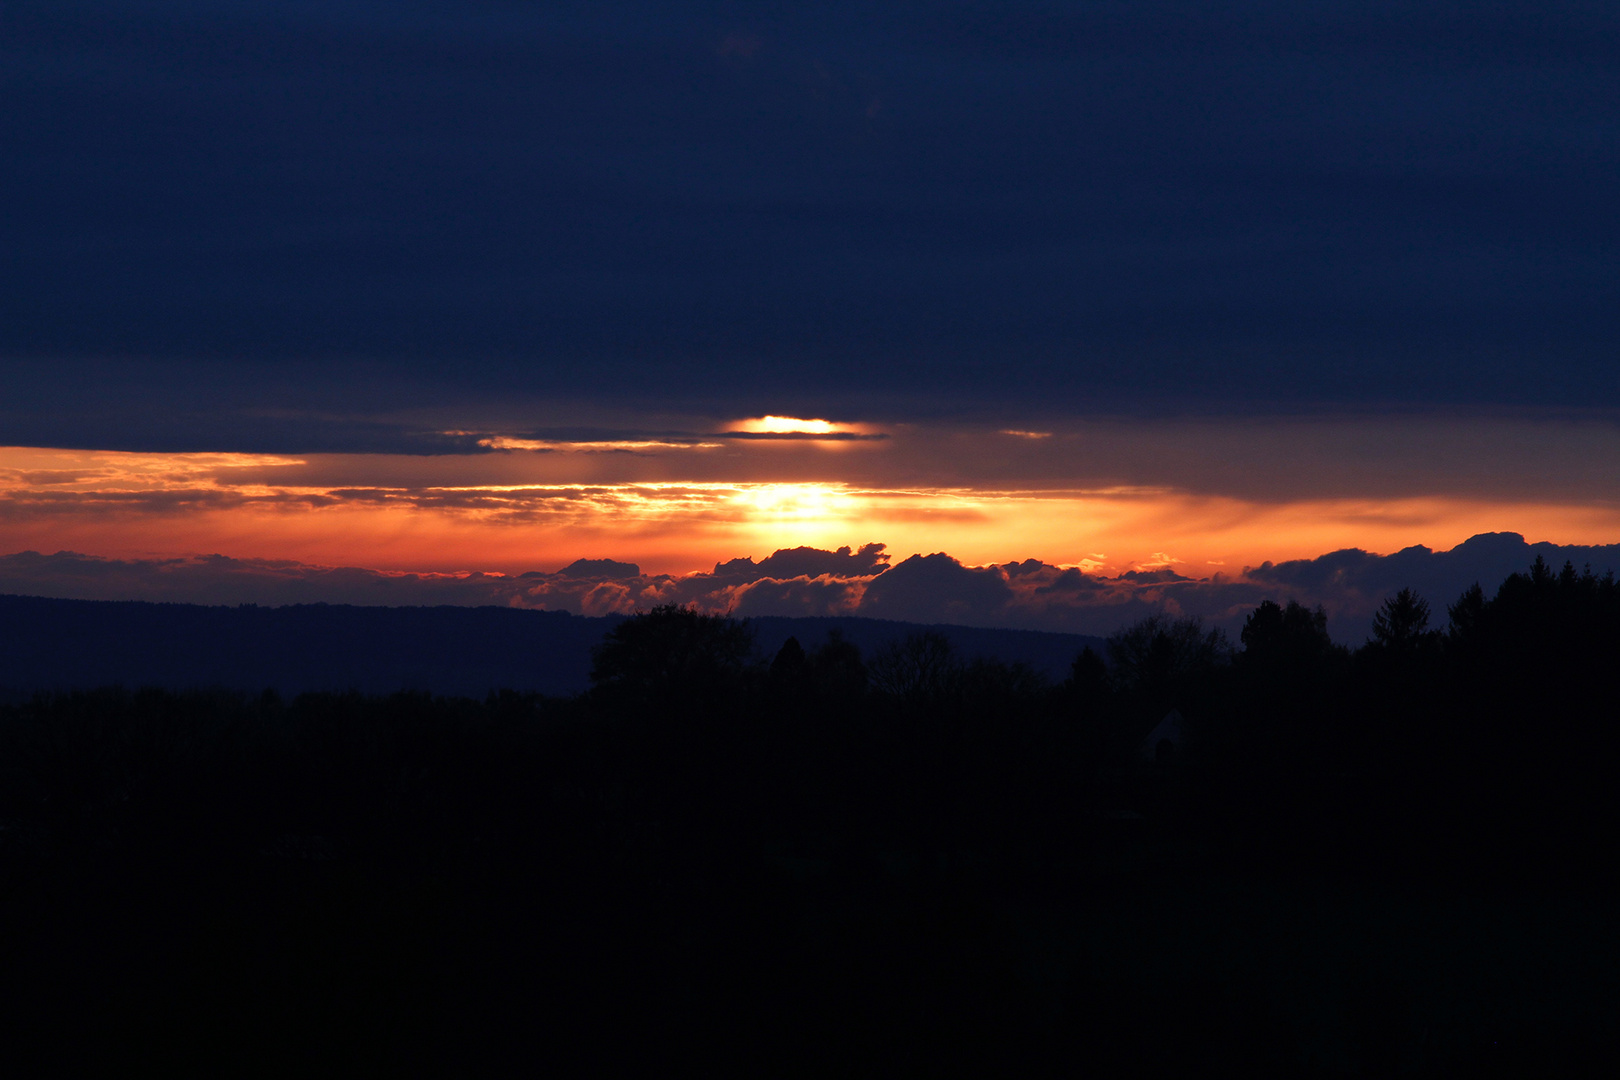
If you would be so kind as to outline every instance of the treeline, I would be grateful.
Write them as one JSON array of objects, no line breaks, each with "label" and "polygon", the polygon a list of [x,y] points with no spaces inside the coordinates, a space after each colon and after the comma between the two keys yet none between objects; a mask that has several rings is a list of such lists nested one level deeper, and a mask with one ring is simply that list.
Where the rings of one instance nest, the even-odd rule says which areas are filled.
[{"label": "treeline", "polygon": [[1428,603],[1406,590],[1389,599],[1374,619],[1374,637],[1354,654],[1328,643],[1322,613],[1266,604],[1249,617],[1232,664],[1183,682],[1196,740],[1189,748],[1193,803],[1207,814],[1205,826],[1275,865],[1287,862],[1370,875],[1419,875],[1512,886],[1528,882],[1613,884],[1611,861],[1602,854],[1620,818],[1620,789],[1613,783],[1620,733],[1615,674],[1620,651],[1620,589],[1612,578],[1568,566],[1555,573],[1539,558],[1528,573],[1511,575],[1490,598],[1477,584],[1447,608],[1444,624],[1435,626]]},{"label": "treeline", "polygon": [[[1270,601],[1250,614],[1237,643],[1195,621],[1154,616],[1080,655],[1061,684],[1016,664],[958,658],[947,639],[926,632],[866,656],[837,635],[758,659],[747,623],[673,607],[621,622],[595,651],[591,691],[570,699],[504,692],[479,700],[428,696],[181,694],[117,690],[49,696],[0,710],[0,867],[4,873],[4,965],[28,1002],[7,1017],[21,1032],[74,1031],[43,1048],[66,1072],[107,1059],[273,1073],[313,1059],[340,1070],[484,1073],[527,1053],[546,1068],[599,1067],[682,1057],[810,1073],[851,1064],[993,1070],[1075,1053],[1109,1074],[1153,1073],[1230,1058],[1295,1074],[1308,1070],[1295,1017],[1229,972],[1126,986],[1039,926],[1096,917],[1100,897],[1221,876],[1420,888],[1609,890],[1616,740],[1612,669],[1620,639],[1620,589],[1611,578],[1537,564],[1488,596],[1477,587],[1448,607],[1444,625],[1409,591],[1385,603],[1370,643],[1354,651],[1332,644],[1322,612]],[[1486,1045],[1422,1043],[1370,985],[1336,1037],[1345,1069],[1378,1072],[1393,1060],[1481,1065]],[[1586,1029],[1572,1019],[1534,1045],[1584,1054]]]},{"label": "treeline", "polygon": [[[1615,674],[1620,656],[1620,588],[1611,576],[1549,567],[1538,558],[1528,572],[1510,576],[1491,597],[1477,584],[1435,618],[1428,602],[1406,589],[1387,600],[1374,618],[1373,637],[1356,651],[1333,643],[1323,610],[1267,601],[1247,616],[1237,643],[1195,619],[1156,615],[1113,635],[1102,656],[1088,649],[1075,659],[1069,679],[1054,686],[1023,665],[957,658],[944,636],[923,632],[864,658],[836,636],[808,653],[791,640],[767,667],[750,665],[746,625],[678,609],[662,609],[620,626],[597,651],[589,709],[670,740],[684,775],[716,774],[707,782],[723,790],[747,775],[767,776],[772,799],[799,790],[804,801],[773,806],[759,820],[786,822],[845,810],[853,822],[889,822],[915,844],[993,850],[1004,874],[1044,874],[1086,848],[1100,822],[1150,820],[1163,838],[1276,868],[1332,873],[1453,878],[1478,883],[1607,881],[1606,839],[1620,822],[1620,711]],[[904,824],[884,802],[900,789],[915,792],[922,818]],[[745,805],[746,792],[727,791],[726,805]],[[1149,737],[1170,716],[1168,741]]]}]

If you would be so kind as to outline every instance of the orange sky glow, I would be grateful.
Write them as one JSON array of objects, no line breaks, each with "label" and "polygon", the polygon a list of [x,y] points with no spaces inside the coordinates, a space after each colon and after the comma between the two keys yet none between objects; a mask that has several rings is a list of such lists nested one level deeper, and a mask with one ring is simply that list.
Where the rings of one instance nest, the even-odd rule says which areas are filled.
[{"label": "orange sky glow", "polygon": [[[932,433],[825,449],[819,439],[777,444],[621,439],[592,443],[510,439],[493,453],[430,458],[374,455],[163,454],[31,448],[0,448],[0,552],[69,550],[119,559],[209,553],[405,571],[549,572],[580,557],[633,561],[650,573],[680,573],[712,567],[717,561],[802,545],[827,548],[881,541],[895,557],[942,550],[973,566],[1031,558],[1106,574],[1166,565],[1192,576],[1239,572],[1247,564],[1310,557],[1349,546],[1385,553],[1418,543],[1444,550],[1479,532],[1518,531],[1535,540],[1598,545],[1620,539],[1620,504],[1529,484],[1446,491],[1390,490],[1386,477],[1359,493],[1340,482],[1263,484],[1246,473],[1230,484],[1172,483],[1174,468],[1157,477],[1121,470],[1064,483],[1063,464],[1080,454],[1067,436],[1005,431]],[[854,428],[765,416],[731,430],[812,434]]]}]

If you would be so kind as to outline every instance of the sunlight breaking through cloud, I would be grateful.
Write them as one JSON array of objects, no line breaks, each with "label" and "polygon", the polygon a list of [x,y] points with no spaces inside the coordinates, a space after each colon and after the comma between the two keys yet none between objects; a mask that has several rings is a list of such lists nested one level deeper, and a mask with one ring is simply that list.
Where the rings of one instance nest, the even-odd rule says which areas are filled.
[{"label": "sunlight breaking through cloud", "polygon": [[731,426],[730,430],[758,433],[781,434],[831,434],[837,432],[855,430],[820,419],[802,419],[791,417],[766,415],[762,417],[742,420]]},{"label": "sunlight breaking through cloud", "polygon": [[861,537],[882,536],[901,555],[948,552],[971,567],[1032,558],[1087,574],[1199,577],[1346,548],[1393,552],[1416,544],[1455,545],[1472,535],[1508,529],[1564,543],[1603,543],[1620,534],[1620,505],[1562,500],[1558,493],[1370,496],[1224,493],[1118,479],[1091,485],[1013,486],[992,470],[977,482],[940,483],[951,473],[934,465],[947,454],[995,465],[993,446],[1068,454],[1057,439],[1010,438],[1002,433],[916,433],[845,456],[824,454],[812,441],[746,442],[666,449],[662,439],[605,437],[538,440],[509,452],[439,455],[289,455],[0,448],[0,551],[71,549],[105,557],[175,557],[204,552],[402,571],[518,573],[588,557],[633,561],[655,573],[686,573],[723,555],[809,546],[831,550]]}]

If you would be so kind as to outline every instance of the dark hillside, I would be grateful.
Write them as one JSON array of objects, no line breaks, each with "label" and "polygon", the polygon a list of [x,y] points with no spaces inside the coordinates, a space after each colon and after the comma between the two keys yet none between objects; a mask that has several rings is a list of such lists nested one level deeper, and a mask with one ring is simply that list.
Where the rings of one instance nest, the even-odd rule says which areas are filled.
[{"label": "dark hillside", "polygon": [[600,639],[608,621],[555,613],[491,607],[393,608],[327,605],[213,607],[196,605],[64,600],[0,596],[0,687],[12,693],[115,685],[181,688],[208,686],[254,691],[273,688],[282,693],[353,689],[368,693],[420,690],[481,696],[496,687],[561,694],[585,687],[590,647]]},{"label": "dark hillside", "polygon": [[[138,1073],[284,1076],[318,1062],[341,1074],[503,1075],[515,1071],[642,1073],[688,1063],[742,1075],[1043,1075],[1052,1062],[1100,1076],[1527,1076],[1614,1075],[1620,946],[1613,924],[1620,749],[1611,658],[1620,653],[1620,584],[1540,562],[1490,594],[1473,588],[1443,610],[1404,588],[1379,609],[1372,641],[1354,653],[1332,642],[1323,611],[1268,600],[1250,614],[1237,644],[1195,620],[1153,615],[1075,657],[1061,683],[1020,664],[972,656],[929,629],[865,651],[824,624],[754,627],[673,605],[612,623],[591,655],[590,691],[570,698],[507,691],[472,697],[102,689],[0,702],[0,964],[23,1001],[0,1015],[0,1036],[19,1075]],[[589,619],[461,609],[449,632],[425,609],[176,609],[227,658],[251,624],[313,666],[402,649],[389,663],[434,677],[434,647],[479,654],[481,626],[591,626]],[[87,624],[79,611],[80,650],[114,649],[140,622]],[[161,642],[135,633],[134,661],[169,662]],[[797,631],[761,664],[762,640]]]},{"label": "dark hillside", "polygon": [[[589,686],[590,650],[622,616],[595,617],[499,607],[376,607],[343,605],[227,606],[69,600],[0,595],[0,693],[18,694],[105,686],[214,687],[256,692],[270,687],[285,695],[326,689],[384,693],[406,690],[481,697],[494,688],[567,696]],[[1065,634],[937,626],[962,654],[1023,663],[1058,681],[1080,648],[1101,645],[1100,639]],[[763,618],[752,621],[761,658],[770,658],[790,634],[808,646],[820,642],[835,628],[866,653],[923,628],[911,624],[860,618]]]}]

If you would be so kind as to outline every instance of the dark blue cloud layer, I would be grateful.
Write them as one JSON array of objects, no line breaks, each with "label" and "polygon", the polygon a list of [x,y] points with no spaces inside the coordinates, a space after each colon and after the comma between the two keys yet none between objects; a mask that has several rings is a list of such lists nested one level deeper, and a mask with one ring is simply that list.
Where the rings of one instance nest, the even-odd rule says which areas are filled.
[{"label": "dark blue cloud layer", "polygon": [[[3,135],[0,358],[58,363],[5,369],[0,441],[39,443],[86,424],[124,424],[147,443],[286,444],[287,412],[373,414],[398,404],[519,393],[705,402],[735,416],[773,408],[949,412],[1368,402],[1620,406],[1620,280],[1611,271],[1620,225],[1611,183],[1619,165],[1620,17],[1610,5],[1032,3],[910,5],[387,3],[202,4],[175,0],[13,0],[0,13],[0,131]],[[143,359],[202,359],[225,374],[175,376],[143,421],[127,403],[153,376]],[[99,416],[82,373],[63,358],[111,358]],[[388,440],[362,428],[297,436],[336,449]]]},{"label": "dark blue cloud layer", "polygon": [[1599,572],[1620,571],[1620,545],[1589,547],[1528,543],[1516,533],[1482,534],[1445,553],[1417,546],[1384,557],[1351,548],[1314,558],[1248,568],[1242,574],[1194,580],[1172,574],[1099,577],[1034,561],[968,568],[945,553],[911,557],[891,566],[880,544],[831,552],[808,548],[782,550],[763,560],[740,559],[716,565],[714,571],[678,577],[642,574],[635,565],[608,560],[581,560],[555,573],[532,572],[517,576],[408,574],[212,556],[159,560],[112,560],[64,552],[48,555],[29,551],[0,557],[0,593],[87,599],[152,600],[210,604],[504,605],[599,615],[649,608],[661,603],[690,603],[740,616],[857,616],[921,623],[1107,634],[1156,611],[1200,616],[1233,632],[1261,600],[1295,600],[1328,610],[1330,632],[1341,642],[1358,644],[1367,637],[1373,612],[1400,588],[1411,587],[1431,601],[1438,625],[1445,623],[1445,608],[1477,581],[1490,592],[1509,574],[1526,570],[1538,555],[1556,567],[1567,561]]}]

